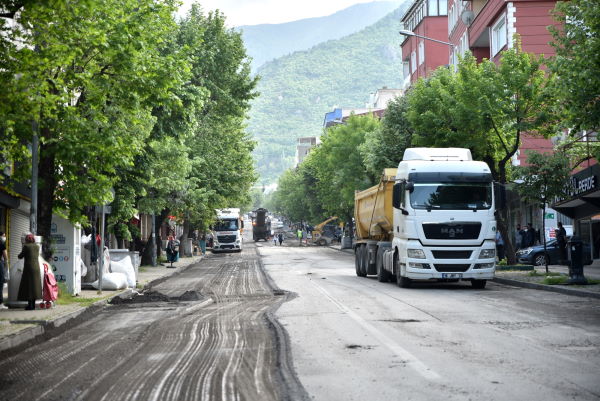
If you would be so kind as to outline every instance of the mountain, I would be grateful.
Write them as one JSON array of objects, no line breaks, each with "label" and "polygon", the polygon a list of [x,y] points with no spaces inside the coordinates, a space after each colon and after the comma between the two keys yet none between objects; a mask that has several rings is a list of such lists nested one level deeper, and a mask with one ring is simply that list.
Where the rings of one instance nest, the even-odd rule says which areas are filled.
[{"label": "mountain", "polygon": [[266,24],[247,26],[241,26],[235,29],[241,30],[248,54],[253,59],[252,66],[254,71],[267,62],[279,57],[301,50],[306,50],[319,43],[334,39],[338,39],[356,32],[374,23],[399,6],[403,1],[376,1],[369,3],[360,3],[325,17],[312,18],[279,24]]},{"label": "mountain", "polygon": [[261,95],[253,101],[249,116],[248,131],[258,143],[254,153],[262,183],[272,183],[286,169],[292,166],[294,160],[296,139],[305,136],[317,136],[321,134],[324,115],[336,107],[364,107],[370,93],[385,86],[392,88],[400,87],[402,80],[399,27],[400,19],[411,1],[406,1],[403,5],[372,25],[358,32],[340,39],[322,43],[306,51],[300,51],[265,64],[258,72],[261,78],[257,88]]}]

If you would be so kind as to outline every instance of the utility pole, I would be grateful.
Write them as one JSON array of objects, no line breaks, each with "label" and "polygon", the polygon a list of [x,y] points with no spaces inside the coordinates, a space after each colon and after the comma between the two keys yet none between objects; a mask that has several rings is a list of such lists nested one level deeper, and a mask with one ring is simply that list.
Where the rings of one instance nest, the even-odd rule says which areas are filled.
[{"label": "utility pole", "polygon": [[32,190],[30,209],[30,230],[33,235],[37,235],[37,214],[38,192],[38,162],[39,156],[38,151],[39,145],[38,128],[38,124],[36,120],[32,120],[32,127],[33,134],[32,141],[32,173],[31,192]]}]

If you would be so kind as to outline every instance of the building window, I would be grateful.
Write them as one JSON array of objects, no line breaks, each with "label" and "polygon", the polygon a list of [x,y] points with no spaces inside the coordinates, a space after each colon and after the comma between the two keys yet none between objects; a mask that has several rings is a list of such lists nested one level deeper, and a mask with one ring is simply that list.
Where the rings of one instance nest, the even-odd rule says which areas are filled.
[{"label": "building window", "polygon": [[427,0],[428,10],[427,8],[428,14],[426,15],[431,16],[442,16],[447,15],[447,0]]},{"label": "building window", "polygon": [[498,19],[491,29],[491,45],[492,57],[496,55],[507,43],[507,34],[506,15],[504,14]]},{"label": "building window", "polygon": [[422,41],[419,43],[418,50],[418,55],[419,59],[418,61],[419,65],[423,64],[424,62],[425,55],[424,50],[424,41]]},{"label": "building window", "polygon": [[411,54],[411,72],[414,73],[415,73],[417,68],[416,55],[415,51],[414,50]]},{"label": "building window", "polygon": [[408,59],[403,62],[403,77],[405,78],[410,77],[410,67]]},{"label": "building window", "polygon": [[428,0],[428,15],[431,16],[435,16],[439,15],[438,12],[438,0]]}]

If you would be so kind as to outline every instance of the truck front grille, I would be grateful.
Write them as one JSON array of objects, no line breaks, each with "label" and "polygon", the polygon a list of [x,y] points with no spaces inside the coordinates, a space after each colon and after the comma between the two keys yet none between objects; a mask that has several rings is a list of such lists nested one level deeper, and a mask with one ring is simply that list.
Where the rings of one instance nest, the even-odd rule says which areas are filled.
[{"label": "truck front grille", "polygon": [[435,259],[468,259],[471,257],[472,251],[466,251],[460,250],[462,251],[440,250],[432,250],[432,253]]},{"label": "truck front grille", "polygon": [[216,237],[220,243],[231,243],[235,242],[236,238],[236,235],[221,235]]},{"label": "truck front grille", "polygon": [[439,272],[465,272],[469,269],[470,265],[471,264],[434,264],[435,269]]},{"label": "truck front grille", "polygon": [[457,240],[474,239],[478,239],[481,229],[481,222],[473,222],[471,223],[425,223],[422,225],[425,236],[428,239]]}]

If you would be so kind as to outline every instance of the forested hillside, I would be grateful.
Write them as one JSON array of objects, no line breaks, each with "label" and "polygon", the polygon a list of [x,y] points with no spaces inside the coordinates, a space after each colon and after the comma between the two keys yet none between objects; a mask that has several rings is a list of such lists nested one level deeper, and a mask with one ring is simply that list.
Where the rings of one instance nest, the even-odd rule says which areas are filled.
[{"label": "forested hillside", "polygon": [[261,95],[253,101],[248,130],[258,142],[255,155],[262,183],[274,182],[279,175],[293,164],[296,138],[306,136],[317,136],[321,133],[324,114],[336,107],[363,107],[370,93],[381,87],[399,87],[402,79],[402,70],[400,54],[400,37],[398,33],[400,19],[409,2],[405,2],[402,6],[372,25],[359,32],[338,40],[332,40],[318,45],[307,51],[297,52],[265,64],[258,72],[261,77],[257,88]]},{"label": "forested hillside", "polygon": [[265,24],[237,27],[242,33],[248,55],[253,59],[252,66],[254,72],[265,63],[282,56],[290,54],[296,51],[306,50],[317,44],[330,40],[338,39],[356,32],[376,22],[399,6],[403,1],[396,0],[392,1],[379,1],[357,4],[325,17],[311,18],[280,24]]}]

